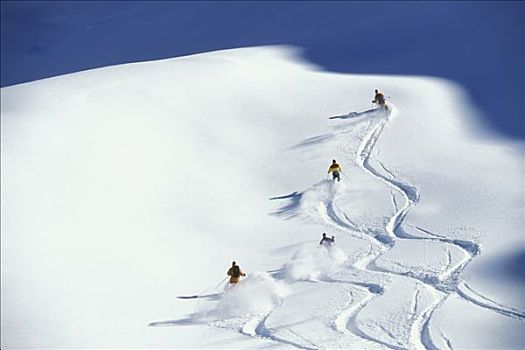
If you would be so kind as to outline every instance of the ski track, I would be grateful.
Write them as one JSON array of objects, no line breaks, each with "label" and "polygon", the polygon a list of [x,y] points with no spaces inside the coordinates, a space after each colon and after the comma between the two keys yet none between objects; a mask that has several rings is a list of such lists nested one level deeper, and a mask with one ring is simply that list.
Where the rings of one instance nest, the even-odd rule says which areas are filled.
[{"label": "ski track", "polygon": [[391,194],[391,198],[393,206],[395,211],[396,211],[400,210],[398,208],[398,204],[395,196],[395,192],[392,190]]},{"label": "ski track", "polygon": [[[345,333],[348,332],[348,325],[354,318],[359,312],[362,309],[375,297],[379,295],[383,294],[384,289],[380,286],[373,283],[355,282],[335,280],[330,280],[327,282],[333,282],[346,283],[354,285],[359,286],[361,290],[365,290],[366,294],[367,294],[359,303],[353,304],[345,310],[339,313],[334,322],[335,326],[335,329],[341,333]],[[349,293],[352,301],[354,297],[352,293]],[[367,337],[362,339],[369,340]]]},{"label": "ski track", "polygon": [[476,305],[489,310],[494,311],[505,316],[506,316],[522,320],[525,320],[525,313],[521,311],[515,309],[495,302],[475,291],[467,284],[467,283],[463,282],[458,286],[457,291],[458,295],[464,299]]},{"label": "ski track", "polygon": [[453,347],[451,342],[449,338],[443,333],[441,329],[438,329],[442,338],[445,340],[447,346],[447,350],[453,350]]},{"label": "ski track", "polygon": [[415,319],[410,332],[411,348],[417,349],[421,349],[436,350],[438,349],[434,344],[431,338],[429,329],[430,321],[432,315],[445,301],[448,296],[443,296],[443,293],[442,296],[436,299]]},{"label": "ski track", "polygon": [[[446,295],[423,312],[420,319],[413,326],[418,334],[423,348],[430,349],[436,348],[432,342],[429,329],[430,317],[445,302],[449,295],[455,294],[476,305],[510,317],[525,319],[525,313],[494,302],[473,290],[465,283],[461,282],[461,273],[474,257],[480,254],[480,247],[476,242],[456,239],[450,239],[423,229],[416,227],[420,231],[432,236],[432,238],[418,237],[407,234],[401,227],[407,214],[419,201],[419,193],[417,188],[401,181],[380,161],[376,160],[383,172],[379,171],[370,164],[370,159],[373,149],[385,127],[388,119],[389,115],[374,125],[369,123],[369,133],[359,149],[357,161],[361,168],[402,194],[405,199],[406,204],[391,218],[386,227],[388,235],[394,239],[408,239],[440,242],[449,245],[454,245],[462,250],[465,254],[465,259],[456,266],[452,266],[451,252],[447,248],[447,268],[437,279],[414,275],[409,277],[414,277],[425,284]],[[392,200],[395,210],[399,206],[393,194]],[[450,347],[450,340],[443,335]],[[370,262],[372,266],[377,257]]]},{"label": "ski track", "polygon": [[[463,250],[466,254],[467,258],[456,267],[450,269],[443,275],[450,275],[448,279],[440,283],[439,279],[423,275],[423,276],[403,274],[415,278],[437,290],[448,292],[457,289],[460,274],[473,257],[479,253],[479,248],[473,249],[465,249],[465,245],[470,247],[478,245],[473,242],[461,242],[467,244],[459,244],[453,240],[442,237],[427,238],[417,237],[408,234],[403,230],[401,226],[407,214],[419,201],[419,192],[415,187],[401,181],[381,162],[377,161],[384,173],[374,167],[370,163],[370,159],[373,149],[385,127],[391,112],[385,118],[376,123],[376,125],[370,125],[370,133],[363,143],[358,152],[358,156],[357,160],[360,167],[373,176],[402,194],[405,199],[405,205],[400,209],[396,213],[390,220],[385,228],[389,236],[394,239],[408,239],[432,241],[438,241],[442,243],[454,244]],[[443,300],[430,305],[413,323],[411,329],[411,345],[420,343],[416,348],[420,348],[431,349],[435,348],[430,335],[429,328],[430,319],[435,310],[443,304]],[[416,335],[420,341],[416,343]]]},{"label": "ski track", "polygon": [[319,348],[304,338],[305,337],[300,336],[291,330],[286,328],[286,331],[292,333],[304,341],[308,344],[312,346],[312,347],[307,346],[294,342],[288,340],[277,336],[274,334],[267,328],[265,323],[267,319],[271,314],[271,312],[265,316],[261,319],[253,330],[253,333],[245,333],[241,331],[242,334],[245,334],[253,337],[257,337],[267,339],[283,344],[289,345],[300,349],[309,350],[314,350]]},{"label": "ski track", "polygon": [[365,308],[368,303],[373,299],[371,298],[357,308],[355,313],[349,318],[346,325],[346,329],[355,335],[365,340],[373,342],[381,345],[389,349],[400,350],[404,350],[404,348],[391,344],[380,339],[375,338],[370,336],[359,328],[356,321],[358,315],[361,310]]},{"label": "ski track", "polygon": [[417,288],[415,293],[413,297],[412,304],[411,312],[412,316],[412,319],[414,319],[417,317],[418,305],[419,301],[420,289],[419,285],[417,285]]},{"label": "ski track", "polygon": [[[384,287],[373,283],[330,280],[326,282],[350,283],[365,289],[367,294],[362,300],[339,313],[334,320],[334,328],[341,333],[349,332],[363,339],[383,346],[390,349],[421,349],[434,350],[439,348],[433,342],[430,330],[431,316],[453,295],[475,305],[500,314],[522,320],[525,319],[525,313],[495,302],[475,291],[467,284],[461,280],[461,274],[473,258],[480,254],[480,247],[476,242],[464,240],[448,238],[417,226],[410,226],[427,236],[415,236],[404,231],[402,227],[406,215],[419,201],[420,196],[417,188],[401,180],[378,159],[372,160],[380,166],[373,167],[371,157],[376,144],[387,125],[392,110],[386,110],[383,117],[377,118],[377,110],[364,112],[362,121],[366,121],[366,112],[369,116],[365,136],[358,147],[356,163],[363,170],[392,188],[391,200],[395,213],[385,225],[385,232],[381,233],[360,226],[352,221],[345,212],[335,205],[336,194],[332,193],[326,201],[321,201],[317,212],[325,224],[356,237],[370,242],[370,250],[365,256],[352,264],[355,269],[371,273],[409,278],[417,283],[412,300],[411,309],[410,344],[405,347],[399,346],[397,338],[381,325],[379,326],[387,337],[396,344],[369,335],[359,327],[357,320],[359,314],[373,300],[383,294]],[[402,273],[380,268],[375,264],[376,260],[391,249],[398,240],[414,240],[438,242],[445,245],[447,255],[447,264],[445,269],[439,276],[415,272]],[[243,327],[240,333],[265,338],[302,349],[314,349],[319,347],[290,329],[285,330],[313,347],[312,348],[276,336],[266,328],[265,323],[271,312],[259,321],[252,320]],[[434,296],[434,301],[422,311],[419,310],[420,298],[422,286],[431,291]],[[449,244],[455,246],[463,251],[465,257],[458,264],[453,264],[450,250],[446,248]],[[449,349],[453,349],[450,339],[440,329],[440,334]],[[406,203],[401,207],[396,198],[395,192],[401,193]],[[342,213],[343,218],[339,216],[336,209]],[[373,246],[379,247],[374,253]],[[381,150],[376,150],[377,156]]]},{"label": "ski track", "polygon": [[319,347],[300,335],[288,328],[284,330],[291,333],[303,341],[310,346],[306,346],[302,344],[285,339],[274,334],[271,330],[266,327],[266,322],[269,316],[270,317],[274,310],[278,308],[282,302],[282,301],[265,315],[256,315],[249,319],[238,331],[241,334],[255,338],[261,338],[276,342],[277,343],[289,345],[299,349],[310,350],[317,350]]},{"label": "ski track", "polygon": [[353,305],[339,314],[334,321],[337,332],[344,333],[348,332],[347,326],[351,318],[373,298],[369,294],[367,297],[363,298],[363,300],[357,304]]}]

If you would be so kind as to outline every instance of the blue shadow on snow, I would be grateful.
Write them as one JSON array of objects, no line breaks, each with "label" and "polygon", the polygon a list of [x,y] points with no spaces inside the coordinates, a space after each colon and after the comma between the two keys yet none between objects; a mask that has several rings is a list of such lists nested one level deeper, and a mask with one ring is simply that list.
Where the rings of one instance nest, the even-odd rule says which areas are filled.
[{"label": "blue shadow on snow", "polygon": [[[525,2],[301,2],[161,2],[116,2],[33,2],[1,1],[1,87],[88,69],[124,63],[167,58],[222,49],[263,45],[288,44],[303,48],[305,58],[329,71],[349,73],[435,76],[455,81],[465,87],[475,103],[484,113],[483,122],[504,135],[519,139],[525,139]],[[394,100],[396,91],[388,91]]]}]

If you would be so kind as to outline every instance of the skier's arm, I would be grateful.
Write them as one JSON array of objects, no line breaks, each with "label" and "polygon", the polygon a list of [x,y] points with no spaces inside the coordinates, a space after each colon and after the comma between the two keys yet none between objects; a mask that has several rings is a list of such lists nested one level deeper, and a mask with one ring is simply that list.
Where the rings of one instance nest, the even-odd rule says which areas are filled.
[{"label": "skier's arm", "polygon": [[232,268],[230,268],[227,273],[228,276],[232,276],[233,274]]}]

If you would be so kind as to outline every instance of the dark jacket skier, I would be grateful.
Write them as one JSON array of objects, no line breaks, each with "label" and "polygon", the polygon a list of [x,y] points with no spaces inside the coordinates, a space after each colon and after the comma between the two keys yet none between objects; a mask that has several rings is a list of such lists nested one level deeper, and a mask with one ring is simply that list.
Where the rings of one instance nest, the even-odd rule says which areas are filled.
[{"label": "dark jacket skier", "polygon": [[332,246],[334,244],[335,240],[334,236],[331,237],[333,238],[328,238],[326,235],[326,233],[323,233],[322,238],[319,244],[321,245],[328,246]]},{"label": "dark jacket skier", "polygon": [[371,102],[377,104],[380,106],[385,106],[386,102],[386,101],[385,97],[383,93],[376,89],[375,92],[375,96],[373,101]]},{"label": "dark jacket skier", "polygon": [[240,281],[240,277],[243,276],[243,277],[247,275],[240,269],[240,268],[236,263],[234,260],[232,263],[232,267],[228,270],[227,275],[230,276],[230,281],[229,279],[230,284],[236,284]]}]

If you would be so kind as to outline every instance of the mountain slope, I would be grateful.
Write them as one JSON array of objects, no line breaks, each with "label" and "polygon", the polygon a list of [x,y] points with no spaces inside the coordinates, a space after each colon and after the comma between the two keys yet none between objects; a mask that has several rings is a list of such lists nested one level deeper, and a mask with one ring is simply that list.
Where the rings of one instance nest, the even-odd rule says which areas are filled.
[{"label": "mountain slope", "polygon": [[[294,50],[284,47],[259,47],[208,53],[174,59],[98,69],[2,89],[2,347],[239,347],[286,346],[304,348],[431,348],[475,346],[520,347],[525,305],[519,291],[524,282],[507,274],[507,256],[523,257],[523,160],[519,145],[495,138],[473,125],[473,110],[461,89],[445,81],[427,78],[327,74],[301,61]],[[222,293],[224,273],[234,259],[249,275],[239,286]],[[378,87],[391,96],[389,110],[370,109],[371,92]],[[340,184],[325,178],[331,159],[338,159],[345,173]],[[336,247],[329,251],[317,246],[322,232],[336,236]],[[489,327],[481,335],[461,318],[468,313]]]}]

